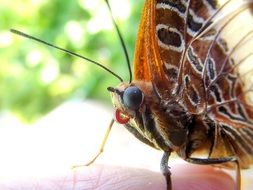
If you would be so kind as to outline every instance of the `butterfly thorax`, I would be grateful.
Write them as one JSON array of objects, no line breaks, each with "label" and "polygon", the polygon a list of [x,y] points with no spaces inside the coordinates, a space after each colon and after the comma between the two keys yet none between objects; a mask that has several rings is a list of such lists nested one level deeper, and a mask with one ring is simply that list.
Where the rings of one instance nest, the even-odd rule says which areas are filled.
[{"label": "butterfly thorax", "polygon": [[205,149],[206,144],[208,144],[209,132],[209,127],[202,127],[203,116],[194,116],[189,113],[178,99],[167,101],[161,100],[157,94],[151,82],[144,82],[136,81],[131,83],[122,83],[116,88],[111,88],[108,90],[112,92],[112,99],[116,112],[115,116],[117,121],[122,124],[141,141],[157,149],[168,151],[176,151],[181,157],[185,157],[186,154],[190,154],[196,150],[201,149]]}]

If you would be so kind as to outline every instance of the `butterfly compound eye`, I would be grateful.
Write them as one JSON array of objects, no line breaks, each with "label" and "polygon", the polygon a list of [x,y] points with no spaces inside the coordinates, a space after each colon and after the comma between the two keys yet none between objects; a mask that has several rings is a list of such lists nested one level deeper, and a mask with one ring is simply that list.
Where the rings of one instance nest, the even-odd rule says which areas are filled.
[{"label": "butterfly compound eye", "polygon": [[131,87],[126,88],[123,94],[123,101],[124,105],[130,109],[135,110],[139,108],[143,101],[143,95],[142,91],[138,88],[134,86],[129,86]]}]

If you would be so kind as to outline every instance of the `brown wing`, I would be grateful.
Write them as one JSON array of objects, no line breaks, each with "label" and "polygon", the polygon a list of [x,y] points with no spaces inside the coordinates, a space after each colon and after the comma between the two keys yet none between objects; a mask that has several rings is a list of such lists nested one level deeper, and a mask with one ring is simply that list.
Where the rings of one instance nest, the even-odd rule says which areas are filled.
[{"label": "brown wing", "polygon": [[[205,87],[207,103],[207,113],[210,118],[217,122],[223,134],[230,142],[241,164],[242,168],[246,168],[253,163],[253,115],[252,92],[253,82],[252,78],[253,64],[253,19],[252,15],[253,5],[253,1],[231,1],[227,6],[227,11],[223,13],[228,16],[223,18],[217,29],[217,33],[220,33],[215,41],[212,49],[206,58],[205,71],[203,75],[203,79],[205,83]],[[217,50],[218,48],[223,50],[223,56],[217,56]]]},{"label": "brown wing", "polygon": [[[200,35],[194,36],[186,52],[185,62],[183,62],[183,71],[181,76],[181,88],[183,99],[188,110],[193,113],[205,114],[219,125],[219,136],[215,138],[217,143],[220,139],[217,138],[227,139],[235,154],[238,158],[243,169],[253,163],[253,108],[250,96],[253,87],[252,74],[253,67],[252,63],[253,35],[253,24],[252,15],[253,1],[234,1],[230,0],[217,9],[218,14],[211,19],[211,22]],[[218,147],[214,147],[212,157],[225,155],[217,153],[216,150],[219,152],[222,146]]]},{"label": "brown wing", "polygon": [[[218,15],[221,7],[216,1],[209,1],[203,0],[199,1],[193,0],[188,2],[188,11],[186,17],[187,22],[186,29],[185,37],[186,41],[186,46],[185,53],[179,69],[178,84],[178,95],[184,100],[184,104],[189,112],[193,114],[197,114],[203,112],[206,108],[206,93],[205,86],[203,78],[204,67],[206,56],[213,41],[215,37],[216,32],[216,28],[214,27],[208,30],[208,27],[213,24],[213,18]],[[223,56],[223,52],[219,46],[215,47],[216,51],[219,57]],[[206,30],[207,31],[202,34]]]},{"label": "brown wing", "polygon": [[[207,96],[208,107],[208,111],[214,120],[225,123],[236,128],[249,127],[253,127],[252,121],[253,119],[253,108],[250,104],[249,96],[252,86],[251,71],[253,68],[252,64],[253,60],[252,58],[253,40],[253,19],[251,11],[253,6],[253,2],[244,4],[237,3],[237,9],[228,12],[229,16],[225,18],[219,29],[216,31],[221,33],[220,34],[215,42],[213,48],[207,56],[205,67],[206,71],[204,72],[203,79],[205,82],[205,88]],[[217,51],[218,47],[223,51],[223,56],[217,56]],[[234,5],[231,2],[230,6]]]},{"label": "brown wing", "polygon": [[[169,101],[173,99],[181,100],[188,111],[193,114],[209,112],[211,117],[215,120],[238,126],[247,125],[251,125],[250,121],[253,116],[251,107],[246,100],[247,90],[244,80],[239,72],[240,68],[250,61],[249,57],[252,57],[252,31],[253,26],[251,9],[252,5],[252,1],[243,1],[239,4],[239,0],[229,0],[219,6],[216,1],[204,0],[180,0],[176,1],[172,0],[147,0],[143,12],[140,29],[137,42],[134,66],[134,76],[135,80],[139,80],[152,81],[163,101]],[[246,16],[250,18],[250,21],[245,21]],[[229,37],[229,43],[225,40]],[[250,76],[249,71],[247,76]]]},{"label": "brown wing", "polygon": [[[197,60],[192,64],[186,64],[188,61],[185,55],[192,53],[190,56],[197,56],[203,53],[204,48],[206,50],[210,42],[210,40],[197,47],[194,46],[195,49],[186,53],[186,48],[194,35],[204,27],[208,18],[215,13],[215,9],[217,5],[215,1],[208,1],[164,0],[146,0],[144,9],[136,45],[136,49],[134,65],[134,76],[135,80],[139,80],[152,81],[152,82],[161,98],[166,101],[182,98],[185,93],[188,97],[189,101],[198,101],[197,104],[200,105],[204,103],[203,99],[197,100],[194,99],[196,95],[203,96],[204,88],[199,89],[199,92],[193,93],[195,87],[189,86],[182,93],[182,87],[183,83],[182,78],[187,78],[186,74],[184,74],[185,70],[191,70],[188,74],[195,72],[196,68],[199,69],[203,67],[203,63],[198,63]],[[192,112],[197,112],[197,106],[188,105],[189,111]],[[196,83],[201,83],[202,81],[200,77],[195,77]]]},{"label": "brown wing", "polygon": [[134,74],[135,80],[143,80],[152,82],[162,100],[167,101],[175,100],[179,102],[192,114],[201,114],[206,115],[218,124],[220,131],[220,137],[227,139],[236,151],[236,155],[240,158],[243,167],[246,167],[253,162],[253,108],[250,103],[253,101],[250,97],[253,86],[253,81],[252,77],[253,71],[253,40],[252,1],[228,0],[223,4],[220,5],[214,0],[146,0],[136,47],[135,61],[134,66],[135,70]]}]

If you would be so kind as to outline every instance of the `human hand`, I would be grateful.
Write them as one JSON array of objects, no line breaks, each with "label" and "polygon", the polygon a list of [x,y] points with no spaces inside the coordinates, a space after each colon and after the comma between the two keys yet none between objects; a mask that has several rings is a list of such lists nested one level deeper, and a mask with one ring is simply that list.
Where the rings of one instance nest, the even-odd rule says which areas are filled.
[{"label": "human hand", "polygon": [[[165,180],[162,174],[158,172],[154,172],[147,170],[143,169],[129,168],[110,166],[100,166],[93,166],[79,171],[76,176],[76,184],[77,190],[82,189],[89,189],[96,190],[100,189],[105,190],[143,190],[141,189],[150,190],[166,190]],[[230,176],[223,172],[222,170],[208,166],[200,166],[188,164],[181,164],[173,166],[172,170],[172,176],[173,190],[195,190],[199,189],[212,190],[231,190],[234,188],[235,184]]]},{"label": "human hand", "polygon": [[[68,173],[58,176],[53,176],[41,179],[31,179],[15,181],[1,182],[0,187],[1,190],[18,190],[22,189],[29,190],[29,189],[36,190],[143,190],[164,190],[166,189],[164,176],[159,172],[155,172],[143,169],[132,168],[102,165],[93,165],[88,167],[81,167]],[[200,166],[188,164],[173,165],[172,170],[172,176],[173,190],[198,190],[196,189],[204,190],[230,190],[234,188],[234,183],[231,177],[223,172],[224,171],[208,166]]]}]

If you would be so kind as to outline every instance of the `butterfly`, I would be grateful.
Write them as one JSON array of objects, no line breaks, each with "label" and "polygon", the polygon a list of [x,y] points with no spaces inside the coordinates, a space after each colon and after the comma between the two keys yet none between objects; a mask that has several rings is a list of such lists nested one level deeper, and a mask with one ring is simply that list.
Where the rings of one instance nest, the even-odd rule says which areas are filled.
[{"label": "butterfly", "polygon": [[[240,170],[248,168],[253,164],[253,106],[251,97],[253,89],[252,75],[253,67],[251,62],[253,54],[253,24],[252,20],[253,6],[253,0],[228,0],[222,3],[215,0],[146,0],[143,11],[136,42],[133,77],[125,46],[120,32],[113,18],[115,25],[128,61],[130,79],[128,83],[104,66],[87,58],[63,49],[21,32],[14,30],[12,32],[37,41],[86,60],[95,64],[117,77],[122,82],[116,87],[108,87],[115,109],[115,120],[119,123],[124,125],[134,136],[147,145],[164,152],[160,165],[162,173],[165,177],[168,190],[172,189],[171,173],[168,166],[168,159],[173,151],[181,158],[191,163],[206,165],[212,165],[236,170],[237,188],[239,190],[241,181]],[[112,120],[104,138],[100,151],[87,165],[92,164],[102,152],[114,120]],[[105,1],[110,9],[109,2]]]},{"label": "butterfly", "polygon": [[[116,88],[109,87],[116,112],[115,117],[118,122],[122,124],[136,137],[141,141],[164,152],[161,162],[161,169],[166,181],[168,190],[172,189],[171,175],[168,165],[168,159],[171,153],[175,152],[181,158],[191,163],[206,165],[213,165],[237,170],[237,189],[240,189],[240,169],[248,168],[253,162],[253,108],[249,95],[252,90],[252,81],[251,76],[253,69],[252,65],[243,75],[242,68],[249,64],[249,60],[252,56],[253,36],[253,24],[252,19],[253,1],[244,1],[240,2],[229,0],[222,4],[211,0],[146,0],[143,11],[136,43],[133,80],[119,84]],[[246,83],[250,78],[251,84]],[[198,157],[201,151],[202,156]],[[247,16],[250,20],[246,21]]]}]

